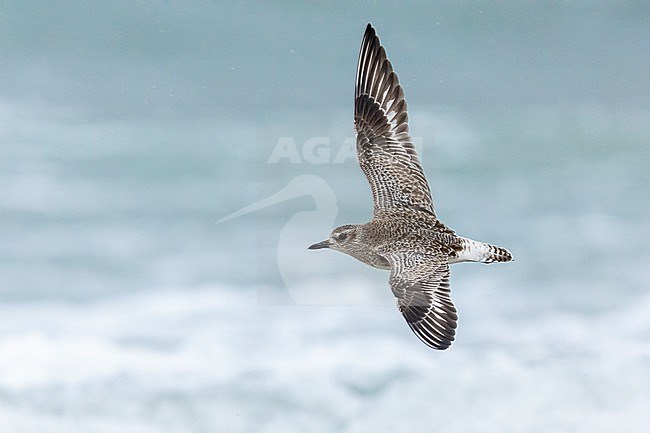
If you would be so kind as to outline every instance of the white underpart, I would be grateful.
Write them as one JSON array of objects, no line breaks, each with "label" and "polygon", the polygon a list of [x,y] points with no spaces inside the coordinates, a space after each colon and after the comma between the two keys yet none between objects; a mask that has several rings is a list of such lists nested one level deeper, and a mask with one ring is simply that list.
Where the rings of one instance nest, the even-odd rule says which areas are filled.
[{"label": "white underpart", "polygon": [[450,259],[449,264],[469,261],[472,262],[480,262],[489,263],[494,260],[494,255],[490,245],[489,244],[461,237],[463,244],[463,250],[459,252],[459,257]]}]

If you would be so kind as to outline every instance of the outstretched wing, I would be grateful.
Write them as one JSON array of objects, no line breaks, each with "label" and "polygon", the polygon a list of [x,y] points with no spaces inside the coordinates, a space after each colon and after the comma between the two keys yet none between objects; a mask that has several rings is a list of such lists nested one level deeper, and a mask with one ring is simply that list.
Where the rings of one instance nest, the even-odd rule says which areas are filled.
[{"label": "outstretched wing", "polygon": [[397,300],[398,307],[413,332],[426,344],[434,349],[443,350],[449,347],[454,340],[458,316],[455,308],[450,297],[449,278],[449,266],[447,262],[435,256],[414,252],[402,252],[390,254],[386,256],[391,266],[391,274],[389,279],[390,287]]},{"label": "outstretched wing", "polygon": [[402,88],[374,29],[368,24],[361,46],[358,63],[355,90],[355,128],[357,135],[357,152],[359,163],[370,184],[373,194],[375,212],[399,208],[410,208],[424,210],[435,215],[431,193],[409,133],[407,107]]}]

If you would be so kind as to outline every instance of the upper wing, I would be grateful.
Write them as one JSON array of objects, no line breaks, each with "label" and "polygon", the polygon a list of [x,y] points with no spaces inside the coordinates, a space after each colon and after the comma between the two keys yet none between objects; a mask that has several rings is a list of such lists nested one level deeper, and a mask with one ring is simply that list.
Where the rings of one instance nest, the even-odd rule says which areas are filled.
[{"label": "upper wing", "polygon": [[360,165],[370,184],[373,194],[375,212],[383,210],[408,207],[427,211],[435,215],[431,193],[409,133],[407,108],[402,88],[374,29],[368,24],[361,46],[358,63],[355,90],[355,128],[357,135],[357,154]]},{"label": "upper wing", "polygon": [[416,252],[401,252],[390,254],[386,256],[391,265],[391,275],[389,281],[393,293],[397,299],[397,305],[413,332],[426,344],[434,349],[443,350],[449,347],[454,340],[458,316],[450,297],[449,280],[449,264],[435,256]]}]

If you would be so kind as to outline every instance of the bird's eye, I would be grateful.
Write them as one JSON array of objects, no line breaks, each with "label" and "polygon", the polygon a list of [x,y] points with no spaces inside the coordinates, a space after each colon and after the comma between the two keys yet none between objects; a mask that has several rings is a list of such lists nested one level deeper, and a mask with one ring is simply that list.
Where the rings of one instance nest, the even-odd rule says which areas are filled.
[{"label": "bird's eye", "polygon": [[337,239],[340,241],[342,241],[346,240],[347,236],[347,234],[346,233],[342,233],[340,234],[339,234]]}]

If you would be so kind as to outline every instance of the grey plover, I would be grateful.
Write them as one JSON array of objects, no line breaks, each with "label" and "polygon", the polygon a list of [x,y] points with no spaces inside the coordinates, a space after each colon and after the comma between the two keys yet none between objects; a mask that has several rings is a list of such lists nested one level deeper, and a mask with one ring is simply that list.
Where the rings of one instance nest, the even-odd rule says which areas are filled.
[{"label": "grey plover", "polygon": [[397,306],[412,330],[427,346],[444,351],[454,341],[458,315],[450,296],[449,275],[449,264],[461,262],[506,262],[512,260],[511,254],[504,248],[458,236],[437,218],[429,187],[409,133],[407,107],[402,88],[373,27],[369,23],[362,41],[356,73],[354,118],[358,161],[370,184],[374,202],[374,218],[366,224],[346,225],[335,228],[327,240],[311,245],[309,249],[329,248],[345,253],[373,267],[390,270],[389,284],[397,302]]}]

